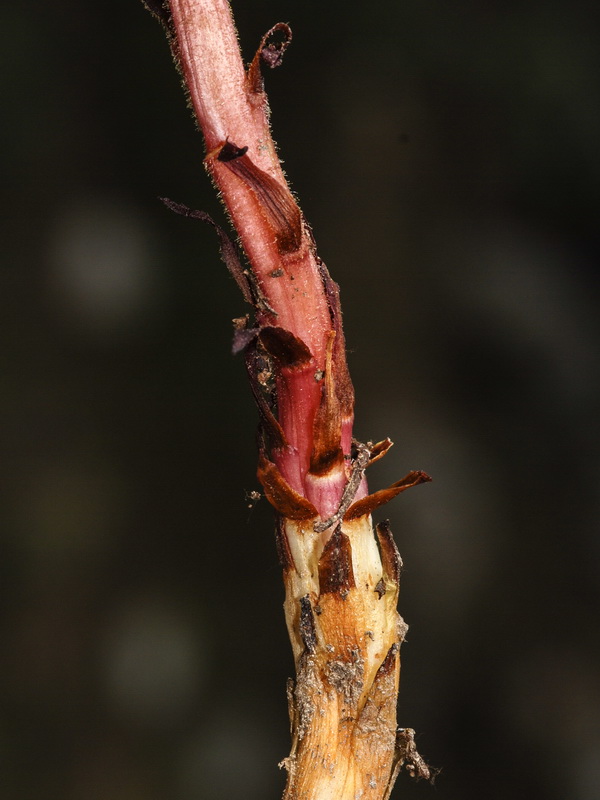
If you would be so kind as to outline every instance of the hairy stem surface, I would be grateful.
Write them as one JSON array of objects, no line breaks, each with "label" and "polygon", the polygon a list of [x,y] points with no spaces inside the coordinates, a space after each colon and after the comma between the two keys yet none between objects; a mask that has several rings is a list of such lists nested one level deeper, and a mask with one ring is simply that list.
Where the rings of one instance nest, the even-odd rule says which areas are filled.
[{"label": "hairy stem surface", "polygon": [[296,678],[287,686],[293,748],[282,764],[289,772],[284,800],[386,800],[402,767],[415,777],[429,777],[429,770],[415,749],[412,729],[396,729],[396,710],[400,665],[399,652],[407,627],[397,612],[401,560],[387,522],[373,527],[371,513],[399,493],[430,478],[416,470],[388,488],[369,494],[364,470],[388,451],[391,441],[362,444],[352,440],[354,394],[347,368],[338,288],[317,255],[312,234],[286,182],[271,135],[261,68],[278,66],[291,39],[291,30],[281,22],[265,35],[249,68],[245,69],[227,0],[156,0],[148,6],[162,20],[205,141],[205,164],[239,236],[249,267],[242,267],[225,233],[206,215],[167,201],[176,211],[211,222],[220,234],[222,255],[255,315],[236,321],[234,348],[243,352],[261,423],[258,477],[277,517],[276,535],[286,592],[284,609],[296,666]]}]

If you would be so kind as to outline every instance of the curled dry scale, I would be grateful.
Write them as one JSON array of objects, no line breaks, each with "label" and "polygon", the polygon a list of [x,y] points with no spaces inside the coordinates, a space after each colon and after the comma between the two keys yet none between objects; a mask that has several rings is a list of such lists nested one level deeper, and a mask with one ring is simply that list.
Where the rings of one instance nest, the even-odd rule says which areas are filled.
[{"label": "curled dry scale", "polygon": [[270,132],[268,106],[260,68],[279,66],[291,38],[290,27],[280,22],[265,35],[249,67],[245,70],[227,0],[156,0],[146,5],[162,21],[206,144],[205,166],[222,198],[245,253],[248,266],[243,266],[228,235],[206,214],[165,199],[171,210],[208,222],[217,230],[222,256],[253,314],[234,321],[234,352],[242,352],[260,418],[258,479],[276,514],[276,541],[286,589],[285,614],[297,672],[287,689],[293,747],[281,765],[288,771],[284,800],[387,800],[400,770],[415,778],[431,779],[431,771],[416,750],[413,729],[395,727],[401,644],[408,628],[397,612],[401,559],[387,521],[374,526],[371,513],[408,488],[430,480],[423,471],[414,471],[388,488],[368,493],[365,469],[388,452],[392,441],[361,444],[352,437],[354,393],[347,367],[338,287],[317,255],[313,236],[285,180]]}]

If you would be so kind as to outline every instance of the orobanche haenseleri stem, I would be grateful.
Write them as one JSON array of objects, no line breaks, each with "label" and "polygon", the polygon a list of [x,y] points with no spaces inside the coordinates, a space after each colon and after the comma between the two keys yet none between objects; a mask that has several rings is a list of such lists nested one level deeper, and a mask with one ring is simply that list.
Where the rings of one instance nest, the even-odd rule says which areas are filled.
[{"label": "orobanche haenseleri stem", "polygon": [[260,417],[259,481],[276,514],[276,538],[286,591],[284,609],[296,667],[296,677],[287,687],[293,749],[282,763],[288,774],[284,800],[386,800],[402,767],[415,777],[429,777],[429,770],[415,749],[412,729],[395,727],[401,646],[407,627],[397,612],[401,560],[387,521],[374,526],[370,514],[403,490],[430,479],[425,473],[416,470],[386,489],[369,494],[364,470],[388,451],[391,441],[361,444],[352,439],[354,394],[347,368],[338,289],[316,252],[315,242],[283,174],[270,131],[268,105],[260,69],[279,65],[292,36],[289,27],[281,22],[264,36],[250,65],[244,68],[228,0],[155,0],[147,3],[164,25],[206,145],[205,166],[219,192],[249,264],[245,269],[239,263],[235,249],[221,228],[206,215],[167,201],[174,210],[212,222],[219,234],[222,254],[254,313],[235,322],[234,349],[243,354]]}]

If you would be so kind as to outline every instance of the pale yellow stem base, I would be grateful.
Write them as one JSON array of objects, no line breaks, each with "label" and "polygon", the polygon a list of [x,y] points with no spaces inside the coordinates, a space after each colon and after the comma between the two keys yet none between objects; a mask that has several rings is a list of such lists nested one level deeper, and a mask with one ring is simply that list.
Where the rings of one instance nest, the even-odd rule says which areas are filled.
[{"label": "pale yellow stem base", "polygon": [[407,627],[396,610],[400,559],[387,526],[378,527],[379,550],[370,515],[344,523],[335,532],[315,533],[312,522],[284,521],[280,530],[280,551],[284,549],[289,560],[283,564],[286,589],[285,612],[298,672],[288,691],[293,744],[290,756],[281,764],[289,771],[284,800],[384,800],[388,797],[400,764],[396,744],[396,707],[400,667],[399,650]]}]

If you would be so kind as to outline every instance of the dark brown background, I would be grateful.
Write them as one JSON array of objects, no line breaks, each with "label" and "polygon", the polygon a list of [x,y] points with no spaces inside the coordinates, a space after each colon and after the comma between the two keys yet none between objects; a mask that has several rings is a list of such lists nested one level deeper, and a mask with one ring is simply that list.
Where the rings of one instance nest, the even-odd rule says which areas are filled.
[{"label": "dark brown background", "polygon": [[[282,68],[268,75],[275,136],[325,262],[342,287],[350,362],[357,392],[357,435],[363,439],[390,436],[397,445],[369,478],[378,489],[414,468],[426,469],[435,481],[396,499],[387,512],[405,562],[400,608],[411,627],[404,649],[399,723],[417,728],[419,749],[442,770],[435,788],[400,778],[394,797],[453,800],[596,800],[600,795],[599,535],[598,348],[599,52],[591,2],[373,2],[241,0],[234,3],[247,60],[265,30],[278,20],[290,21],[295,37]],[[161,194],[223,217],[202,168],[202,142],[189,115],[161,30],[135,0],[28,2],[2,8],[2,229],[1,312],[0,797],[10,800],[264,800],[279,798],[285,776],[275,766],[289,751],[284,682],[293,669],[281,610],[282,592],[269,511],[264,501],[250,513],[243,491],[255,489],[254,409],[239,360],[230,356],[231,319],[246,309],[220,261],[213,230],[167,212],[156,199]]]}]

